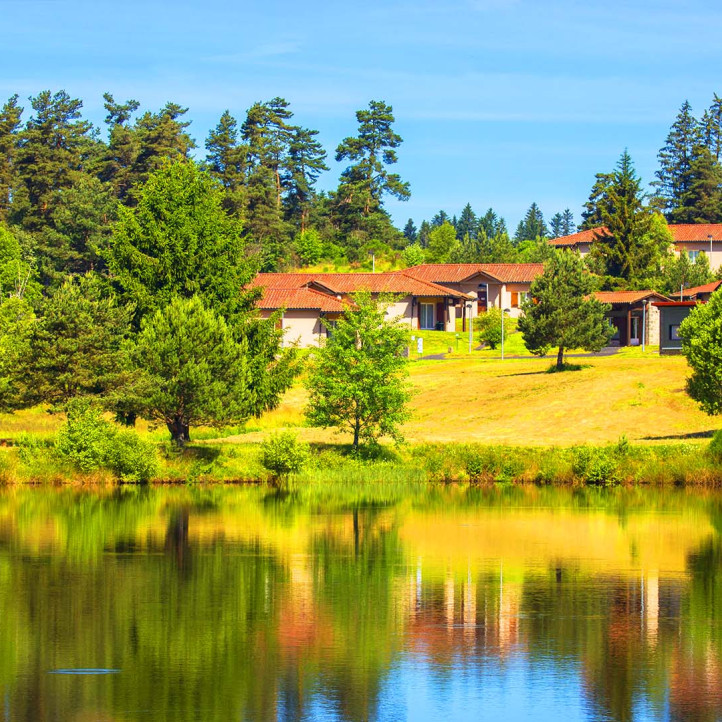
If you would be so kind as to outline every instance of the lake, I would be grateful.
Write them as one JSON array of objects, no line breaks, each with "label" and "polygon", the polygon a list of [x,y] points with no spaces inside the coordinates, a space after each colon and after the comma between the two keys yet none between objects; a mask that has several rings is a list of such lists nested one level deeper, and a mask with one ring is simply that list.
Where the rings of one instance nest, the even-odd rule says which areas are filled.
[{"label": "lake", "polygon": [[673,489],[573,489],[498,487],[400,487],[381,484],[357,488],[315,486],[284,494],[262,487],[160,487],[105,490],[14,488],[0,492],[0,720],[21,722],[299,720],[711,720],[722,719],[722,493],[714,491]]}]

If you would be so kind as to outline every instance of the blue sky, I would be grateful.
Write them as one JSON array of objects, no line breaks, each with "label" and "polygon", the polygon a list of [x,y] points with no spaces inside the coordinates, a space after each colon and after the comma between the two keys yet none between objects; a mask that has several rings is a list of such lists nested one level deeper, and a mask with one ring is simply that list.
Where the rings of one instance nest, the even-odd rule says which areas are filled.
[{"label": "blue sky", "polygon": [[86,117],[102,125],[102,93],[108,89],[117,99],[136,98],[144,108],[156,110],[169,100],[190,106],[191,132],[200,146],[226,107],[240,120],[251,103],[280,96],[290,101],[298,123],[318,130],[330,156],[331,171],[319,181],[323,188],[334,188],[341,168],[331,157],[338,141],[356,131],[354,111],[376,98],[392,104],[403,140],[396,169],[411,184],[412,198],[407,203],[389,202],[388,206],[398,224],[413,216],[417,223],[443,208],[453,215],[468,202],[479,212],[491,206],[506,218],[512,230],[531,202],[536,200],[547,218],[568,206],[578,216],[597,172],[610,170],[626,146],[645,182],[652,180],[658,151],[685,97],[699,114],[722,89],[722,52],[719,45],[722,5],[716,2],[655,0],[560,1],[502,0],[289,2],[279,0],[223,2],[66,0],[0,0],[2,26],[0,92],[4,98],[16,92],[24,99],[43,89],[63,89],[84,100]]}]

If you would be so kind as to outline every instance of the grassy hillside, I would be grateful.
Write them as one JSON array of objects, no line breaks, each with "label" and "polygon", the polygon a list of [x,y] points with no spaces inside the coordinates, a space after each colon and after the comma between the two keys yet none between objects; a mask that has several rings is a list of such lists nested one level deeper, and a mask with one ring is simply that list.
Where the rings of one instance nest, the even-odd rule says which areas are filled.
[{"label": "grassy hillside", "polygon": [[[576,359],[585,366],[581,371],[547,374],[551,359],[509,359],[501,363],[497,351],[479,352],[442,361],[411,361],[410,374],[415,393],[412,403],[413,416],[404,429],[408,442],[452,442],[542,446],[614,442],[624,433],[633,442],[662,443],[706,440],[722,423],[702,413],[683,391],[688,370],[684,358],[630,349],[609,357]],[[251,420],[245,429],[228,429],[220,435],[233,442],[259,441],[272,429],[304,427],[303,410],[308,394],[299,382],[286,395],[278,409],[257,420]],[[24,432],[50,436],[63,421],[62,415],[50,415],[38,408],[0,417],[0,438],[13,438]],[[348,440],[323,429],[301,428],[301,436],[310,441]],[[220,436],[214,429],[193,429],[192,436],[197,440]],[[138,427],[159,441],[167,439],[167,431],[161,427],[149,433],[143,424]]]}]

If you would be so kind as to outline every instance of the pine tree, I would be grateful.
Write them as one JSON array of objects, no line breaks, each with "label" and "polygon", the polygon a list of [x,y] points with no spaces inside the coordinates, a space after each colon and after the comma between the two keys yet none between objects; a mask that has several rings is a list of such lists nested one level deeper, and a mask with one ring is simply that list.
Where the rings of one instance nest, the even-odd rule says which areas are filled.
[{"label": "pine tree", "polygon": [[211,130],[205,142],[207,153],[204,167],[212,177],[216,178],[225,190],[224,207],[232,216],[241,217],[245,203],[246,148],[239,143],[237,122],[227,109],[222,115],[215,129]]},{"label": "pine tree", "polygon": [[562,230],[563,218],[561,213],[557,212],[550,220],[549,226],[550,234],[550,238],[554,239],[560,237],[564,235]]},{"label": "pine tree", "polygon": [[482,231],[490,238],[498,235],[507,233],[506,223],[504,219],[500,217],[494,212],[492,208],[489,208],[484,216],[480,217],[478,227],[478,232]]},{"label": "pine tree", "polygon": [[16,182],[16,171],[15,167],[19,137],[18,130],[20,126],[23,108],[18,105],[18,95],[13,95],[3,106],[0,110],[0,222],[6,221],[10,211],[10,206]]},{"label": "pine tree", "polygon": [[129,194],[129,204],[134,205],[137,201],[137,189],[157,170],[167,162],[174,162],[187,159],[192,149],[196,147],[195,142],[186,131],[191,122],[181,119],[189,110],[169,101],[159,113],[146,112],[135,122],[134,129],[138,146],[137,155],[133,164],[131,179],[132,185]]},{"label": "pine tree", "polygon": [[669,237],[664,233],[654,233],[654,213],[645,203],[645,196],[642,190],[641,181],[636,174],[631,158],[625,149],[617,164],[617,168],[611,175],[607,186],[597,203],[601,224],[606,230],[599,232],[591,252],[592,261],[599,264],[601,272],[613,277],[633,282],[658,267],[668,250]]},{"label": "pine tree", "polygon": [[336,161],[350,160],[354,163],[342,173],[339,194],[341,202],[348,198],[349,192],[360,193],[362,197],[362,209],[365,216],[381,208],[384,194],[388,194],[401,200],[407,200],[410,195],[408,183],[401,180],[398,174],[388,172],[385,167],[397,163],[396,148],[403,142],[401,136],[393,131],[392,125],[395,121],[392,107],[381,101],[370,101],[368,110],[360,110],[355,113],[359,125],[358,136],[344,138],[336,150]]},{"label": "pine tree", "polygon": [[108,145],[103,157],[99,175],[100,179],[110,183],[115,197],[122,202],[126,202],[132,187],[136,182],[135,168],[140,149],[140,143],[137,132],[129,124],[131,117],[139,107],[138,101],[132,99],[122,103],[116,103],[113,96],[109,93],[105,93],[103,97],[105,101],[104,106],[108,112],[105,121],[109,129]]},{"label": "pine tree", "polygon": [[36,231],[46,225],[60,191],[71,187],[82,170],[88,149],[89,135],[92,129],[91,124],[81,119],[82,100],[72,99],[64,90],[53,94],[49,91],[44,91],[30,100],[34,113],[21,133],[16,162],[17,174],[22,183],[23,207],[13,209],[15,218],[28,230]]},{"label": "pine tree", "polygon": [[413,221],[413,219],[409,218],[403,230],[403,234],[408,246],[416,242],[418,235],[417,229]]},{"label": "pine tree", "polygon": [[691,181],[691,163],[695,146],[701,145],[703,140],[702,131],[699,124],[692,114],[690,103],[685,101],[680,110],[663,147],[658,154],[660,167],[655,174],[658,179],[652,183],[657,189],[657,202],[669,220],[674,220],[674,210],[680,206],[684,195],[689,189]]},{"label": "pine tree", "polygon": [[522,333],[524,342],[529,352],[544,356],[550,348],[556,346],[558,350],[556,366],[558,370],[564,369],[564,352],[571,348],[580,348],[590,351],[599,351],[609,341],[613,329],[604,314],[611,308],[591,297],[595,289],[593,276],[589,274],[579,253],[554,249],[544,267],[544,273],[533,281],[530,288],[531,301],[527,301],[523,306],[524,314],[519,320],[518,328]]},{"label": "pine tree", "polygon": [[462,211],[462,212],[455,226],[458,238],[462,239],[468,235],[473,240],[476,236],[478,228],[478,219],[471,206],[468,202]]},{"label": "pine tree", "polygon": [[719,162],[722,155],[722,99],[715,93],[710,108],[704,112],[702,123],[702,130],[705,144],[710,151],[714,159]]},{"label": "pine tree", "polygon": [[562,236],[573,235],[576,231],[576,225],[574,219],[574,215],[571,210],[568,208],[563,211],[562,217]]},{"label": "pine tree", "polygon": [[690,162],[688,187],[681,195],[678,206],[671,212],[672,220],[676,223],[722,223],[722,168],[707,147],[699,145],[693,149]]},{"label": "pine tree", "polygon": [[288,150],[287,169],[284,176],[284,181],[287,188],[286,207],[287,219],[302,232],[306,230],[315,193],[314,186],[321,173],[328,170],[325,160],[326,153],[321,144],[317,139],[318,131],[299,127],[294,127],[291,135]]},{"label": "pine tree", "polygon": [[446,223],[452,221],[448,215],[444,210],[440,210],[432,219],[431,224],[434,227],[439,227]]},{"label": "pine tree", "polygon": [[248,111],[246,119],[242,127],[242,136],[247,148],[246,233],[259,250],[262,260],[262,270],[275,270],[283,264],[288,254],[290,233],[283,216],[282,201],[283,188],[282,175],[286,167],[288,150],[294,129],[288,122],[293,115],[286,100],[277,97],[267,102],[254,104]]},{"label": "pine tree", "polygon": [[573,215],[570,209],[566,208],[563,213],[556,213],[552,218],[550,222],[550,238],[558,238],[573,234],[576,228]]},{"label": "pine tree", "polygon": [[582,212],[582,223],[579,230],[589,230],[597,228],[603,225],[602,213],[600,209],[603,202],[609,211],[608,200],[608,190],[612,180],[613,173],[597,173],[595,176],[595,182],[591,190],[588,201],[584,205],[584,209]]},{"label": "pine tree", "polygon": [[418,243],[422,248],[426,248],[428,244],[429,233],[431,232],[432,228],[428,221],[424,220],[421,224],[419,229],[418,236]]},{"label": "pine tree", "polygon": [[519,243],[525,240],[533,240],[539,237],[547,237],[549,233],[541,211],[535,202],[531,204],[524,218],[518,225],[514,238],[515,243]]}]

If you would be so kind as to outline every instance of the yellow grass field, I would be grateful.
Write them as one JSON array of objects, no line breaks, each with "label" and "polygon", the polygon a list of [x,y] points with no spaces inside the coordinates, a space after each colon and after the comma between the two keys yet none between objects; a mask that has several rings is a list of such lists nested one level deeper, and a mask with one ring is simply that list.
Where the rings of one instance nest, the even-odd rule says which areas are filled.
[{"label": "yellow grass field", "polygon": [[[635,443],[706,443],[714,431],[722,426],[722,419],[706,416],[683,391],[688,370],[685,358],[630,349],[609,357],[568,359],[586,365],[582,370],[553,374],[545,373],[552,359],[509,359],[505,361],[467,357],[410,363],[410,377],[415,393],[411,406],[412,418],[402,430],[408,442],[475,442],[521,446],[564,446],[585,443],[597,444],[617,441],[623,435]],[[246,433],[230,436],[231,430],[222,435],[227,443],[258,442],[276,429],[297,428],[303,440],[318,442],[349,442],[349,436],[322,429],[305,428],[303,414],[308,394],[299,381],[285,396],[278,409],[248,423]],[[49,415],[39,408],[0,416],[0,438],[13,437],[24,431],[41,435],[51,435],[63,421],[63,414]],[[191,429],[192,438],[209,440],[218,435],[212,429]],[[167,438],[165,429],[159,427],[151,435],[158,440]],[[139,421],[138,430],[144,433],[147,425]]]},{"label": "yellow grass field", "polygon": [[[632,442],[663,443],[706,441],[722,424],[722,420],[705,415],[686,394],[684,388],[688,369],[684,357],[624,352],[610,357],[571,359],[587,366],[581,370],[554,374],[545,373],[551,359],[484,360],[460,359],[411,363],[411,380],[416,391],[412,404],[413,417],[403,429],[408,442],[478,442],[496,444],[544,446],[615,442],[624,434]],[[278,409],[249,425],[257,431],[233,438],[237,440],[260,440],[272,429],[302,425],[306,391],[299,385],[289,391]],[[300,435],[309,441],[348,440],[327,430],[304,428]]]}]

